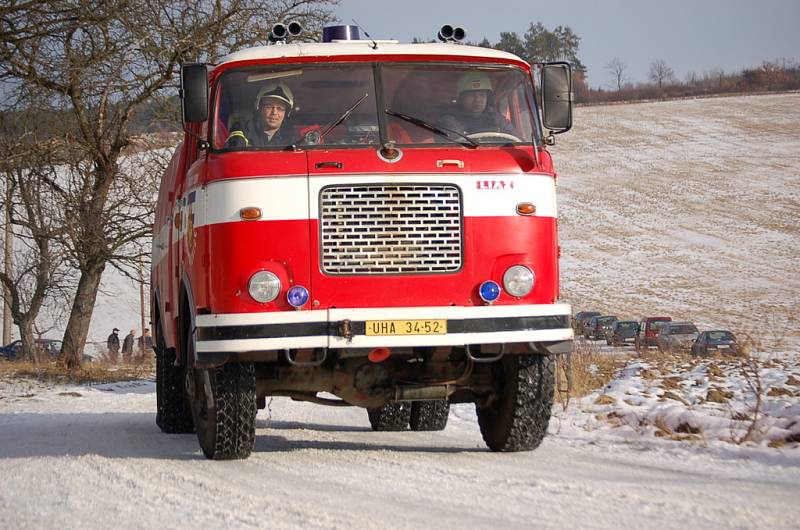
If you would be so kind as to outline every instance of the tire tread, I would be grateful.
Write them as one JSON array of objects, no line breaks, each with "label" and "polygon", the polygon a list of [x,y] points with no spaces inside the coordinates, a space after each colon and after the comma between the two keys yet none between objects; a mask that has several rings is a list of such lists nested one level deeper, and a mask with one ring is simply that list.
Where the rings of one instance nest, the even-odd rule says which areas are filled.
[{"label": "tire tread", "polygon": [[381,432],[388,431],[403,431],[408,430],[412,409],[411,403],[407,402],[390,402],[378,408],[368,408],[368,415],[372,430]]},{"label": "tire tread", "polygon": [[160,329],[156,329],[156,369],[157,403],[156,423],[162,432],[172,434],[194,432],[194,426],[188,399],[184,390],[184,368],[175,365],[175,350],[166,348]]},{"label": "tire tread", "polygon": [[445,429],[447,424],[450,407],[448,400],[434,400],[432,401],[419,401],[412,404],[409,424],[412,431],[440,431]]},{"label": "tire tread", "polygon": [[253,363],[228,363],[220,367],[212,370],[211,382],[215,405],[215,432],[212,440],[205,447],[201,444],[205,455],[210,459],[219,460],[244,459],[250,455],[255,443],[255,420],[257,412],[255,380],[255,371]]},{"label": "tire tread", "polygon": [[502,360],[506,383],[512,386],[502,393],[509,402],[501,402],[499,413],[490,408],[477,407],[477,413],[482,436],[491,450],[505,452],[528,451],[538,447],[546,434],[549,422],[555,389],[555,360],[553,355],[512,355]]}]

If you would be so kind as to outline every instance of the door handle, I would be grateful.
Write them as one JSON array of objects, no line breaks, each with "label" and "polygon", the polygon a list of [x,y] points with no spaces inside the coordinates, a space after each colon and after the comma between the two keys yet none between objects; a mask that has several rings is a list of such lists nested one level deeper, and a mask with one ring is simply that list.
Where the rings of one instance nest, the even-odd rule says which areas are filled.
[{"label": "door handle", "polygon": [[342,169],[343,165],[341,162],[330,161],[326,161],[324,162],[318,162],[315,164],[315,168],[319,169],[324,168],[329,168]]},{"label": "door handle", "polygon": [[447,159],[443,160],[437,160],[436,164],[437,168],[441,168],[447,166],[454,166],[460,168],[464,168],[464,163],[462,160],[452,159]]}]

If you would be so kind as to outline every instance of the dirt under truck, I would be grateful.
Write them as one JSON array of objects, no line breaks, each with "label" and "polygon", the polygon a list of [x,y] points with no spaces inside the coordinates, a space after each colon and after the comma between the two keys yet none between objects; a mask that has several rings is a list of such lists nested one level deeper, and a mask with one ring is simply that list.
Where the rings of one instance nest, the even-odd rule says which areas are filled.
[{"label": "dirt under truck", "polygon": [[[572,352],[571,307],[559,302],[559,277],[555,172],[546,145],[571,127],[571,72],[567,63],[541,64],[540,105],[535,90],[536,68],[510,53],[459,44],[464,30],[443,25],[437,44],[402,44],[395,41],[359,40],[357,26],[326,27],[322,43],[285,42],[302,29],[295,24],[273,26],[273,44],[232,53],[216,64],[183,64],[180,93],[185,135],[162,178],[153,237],[151,310],[157,353],[157,424],[166,433],[196,432],[203,453],[210,459],[246,458],[254,446],[256,413],[273,395],[325,405],[363,407],[373,430],[444,430],[451,403],[475,403],[481,434],[491,451],[518,451],[536,449],[546,433],[554,393],[556,356]],[[256,141],[262,103],[268,112],[284,112],[279,131],[263,144]]]}]

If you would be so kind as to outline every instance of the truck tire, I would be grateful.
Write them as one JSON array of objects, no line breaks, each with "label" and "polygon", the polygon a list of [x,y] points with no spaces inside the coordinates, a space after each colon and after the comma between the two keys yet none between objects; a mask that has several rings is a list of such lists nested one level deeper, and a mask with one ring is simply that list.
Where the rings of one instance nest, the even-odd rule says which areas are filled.
[{"label": "truck tire", "polygon": [[450,406],[449,401],[445,400],[434,400],[432,401],[425,401],[413,402],[411,409],[410,420],[409,424],[412,431],[439,431],[444,430],[447,424]]},{"label": "truck tire", "polygon": [[[199,442],[204,454],[208,459],[219,460],[241,459],[249,457],[255,443],[255,424],[257,410],[255,380],[255,372],[253,363],[235,363],[231,362],[217,368],[194,370],[194,396],[192,400],[192,412]],[[210,397],[206,392],[210,388]],[[207,378],[208,388],[204,382]]]},{"label": "truck tire", "polygon": [[497,389],[497,398],[487,406],[476,406],[477,415],[481,433],[488,447],[493,451],[513,452],[533,450],[539,446],[546,433],[550,417],[554,393],[555,377],[555,368],[554,355],[507,355],[500,361],[493,364],[492,370],[493,382]]},{"label": "truck tire", "polygon": [[411,415],[412,405],[408,402],[390,402],[378,408],[368,408],[368,414],[369,420],[373,431],[404,431],[408,429]]},{"label": "truck tire", "polygon": [[160,325],[155,328],[156,339],[156,379],[157,403],[156,423],[163,433],[193,433],[193,422],[190,404],[184,389],[185,368],[181,366],[175,366],[175,350],[166,348]]}]

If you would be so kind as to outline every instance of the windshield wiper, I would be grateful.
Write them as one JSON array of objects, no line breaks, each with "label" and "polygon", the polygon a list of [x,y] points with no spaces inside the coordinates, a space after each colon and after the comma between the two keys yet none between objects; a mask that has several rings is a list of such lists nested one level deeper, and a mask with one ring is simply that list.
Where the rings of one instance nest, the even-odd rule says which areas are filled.
[{"label": "windshield wiper", "polygon": [[360,98],[339,117],[326,127],[325,130],[320,133],[320,139],[337,127],[347,119],[355,110],[370,94],[366,93]]},{"label": "windshield wiper", "polygon": [[[327,134],[344,122],[356,109],[360,104],[368,98],[369,94],[366,93],[360,98],[341,115],[335,120],[325,127],[323,131],[319,133],[319,140],[322,140],[325,136]],[[301,137],[290,144],[286,149],[297,150],[297,145],[305,141],[305,137]]]},{"label": "windshield wiper", "polygon": [[[396,112],[390,109],[385,109],[386,114],[399,118],[444,137],[456,143],[473,148],[477,148],[479,144],[463,134],[453,130],[442,127],[437,127],[426,121],[416,117],[401,113]],[[453,134],[464,140],[465,144],[451,137],[450,134]]]}]

